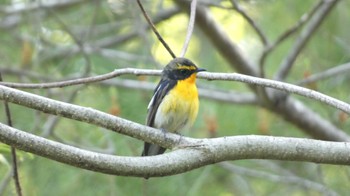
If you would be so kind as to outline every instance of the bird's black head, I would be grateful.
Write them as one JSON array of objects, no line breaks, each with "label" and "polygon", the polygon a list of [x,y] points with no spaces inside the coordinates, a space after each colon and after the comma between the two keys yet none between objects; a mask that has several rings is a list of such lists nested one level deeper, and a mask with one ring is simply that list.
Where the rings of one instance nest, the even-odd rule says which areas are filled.
[{"label": "bird's black head", "polygon": [[193,74],[201,71],[205,71],[205,69],[199,68],[191,61],[189,59],[183,58],[176,58],[169,62],[169,64],[164,68],[163,73],[163,77],[165,77],[174,80],[181,80],[185,79],[189,77]]}]

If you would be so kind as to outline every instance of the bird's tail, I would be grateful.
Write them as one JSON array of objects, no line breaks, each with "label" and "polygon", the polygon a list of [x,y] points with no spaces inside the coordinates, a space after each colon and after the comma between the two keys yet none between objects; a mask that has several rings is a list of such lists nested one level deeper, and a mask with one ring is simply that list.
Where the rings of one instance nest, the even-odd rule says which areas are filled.
[{"label": "bird's tail", "polygon": [[162,154],[164,153],[166,149],[157,145],[145,142],[144,145],[144,149],[141,156],[149,156]]}]

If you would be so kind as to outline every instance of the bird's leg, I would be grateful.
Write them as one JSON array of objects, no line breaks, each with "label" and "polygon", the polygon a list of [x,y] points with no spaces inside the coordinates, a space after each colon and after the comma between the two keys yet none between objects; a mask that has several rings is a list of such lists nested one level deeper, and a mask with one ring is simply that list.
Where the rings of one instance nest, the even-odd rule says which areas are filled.
[{"label": "bird's leg", "polygon": [[178,133],[176,134],[180,136],[178,142],[179,145],[182,139],[183,135],[183,134]]},{"label": "bird's leg", "polygon": [[167,140],[166,134],[168,132],[163,128],[159,129],[161,130],[164,136],[165,140],[166,142]]}]

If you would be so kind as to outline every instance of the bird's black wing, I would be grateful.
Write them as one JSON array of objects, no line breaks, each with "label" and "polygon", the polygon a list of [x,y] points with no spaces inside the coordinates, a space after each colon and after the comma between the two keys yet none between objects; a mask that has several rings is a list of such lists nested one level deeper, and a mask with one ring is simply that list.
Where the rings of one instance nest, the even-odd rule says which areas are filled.
[{"label": "bird's black wing", "polygon": [[[176,84],[176,80],[165,79],[161,79],[154,92],[154,94],[150,102],[148,107],[148,111],[146,123],[149,126],[154,127],[154,122],[157,111],[163,99],[168,93]],[[144,149],[142,153],[142,156],[147,156],[160,154],[164,153],[166,149],[161,147],[157,145],[146,142],[145,141],[144,148]]]},{"label": "bird's black wing", "polygon": [[163,99],[168,93],[176,84],[177,81],[173,80],[166,79],[162,79],[157,86],[154,92],[154,94],[148,106],[148,111],[146,123],[149,126],[154,127],[154,122],[155,116],[159,106],[163,100]]}]

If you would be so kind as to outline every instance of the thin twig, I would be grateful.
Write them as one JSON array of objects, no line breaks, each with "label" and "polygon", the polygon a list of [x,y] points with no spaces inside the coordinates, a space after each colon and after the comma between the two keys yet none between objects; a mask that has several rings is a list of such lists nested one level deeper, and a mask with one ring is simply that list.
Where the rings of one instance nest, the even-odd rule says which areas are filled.
[{"label": "thin twig", "polygon": [[53,10],[49,9],[48,10],[49,12],[53,17],[70,36],[74,41],[78,47],[79,51],[82,55],[84,60],[85,60],[86,64],[86,68],[83,74],[84,75],[88,74],[90,72],[91,68],[91,63],[90,58],[85,50],[84,44],[83,43],[70,29],[66,24]]},{"label": "thin twig", "polygon": [[197,0],[192,0],[191,6],[190,17],[190,18],[187,31],[186,39],[181,52],[180,57],[184,57],[190,42],[191,36],[193,32],[195,20],[196,10]]},{"label": "thin twig", "polygon": [[[127,34],[112,36],[100,39],[99,40],[87,43],[84,43],[84,48],[85,52],[89,54],[92,53],[99,53],[101,48],[107,48],[116,45],[124,43],[139,36],[139,31],[131,31],[133,32],[128,32]],[[77,46],[73,46],[73,47],[66,48],[61,50],[60,51],[50,55],[47,55],[41,59],[40,58],[40,62],[42,62],[54,59],[60,59],[67,56],[71,56],[76,54],[80,51],[78,47]],[[165,20],[170,18],[180,12],[180,9],[175,6],[174,7],[161,11],[155,16],[154,21],[155,24],[159,23]],[[144,25],[139,28],[142,28],[142,31],[147,29],[150,28],[149,25]]]},{"label": "thin twig", "polygon": [[139,1],[141,0],[137,0],[137,2],[145,18],[153,31],[157,37],[158,39],[163,45],[172,57],[172,58],[176,58],[176,56],[168,45],[157,30],[147,13],[144,8],[141,2]]},{"label": "thin twig", "polygon": [[4,191],[5,193],[6,188],[9,184],[12,178],[13,174],[12,168],[9,168],[8,172],[6,174],[2,179],[0,183],[0,196],[4,196]]},{"label": "thin twig", "polygon": [[[12,167],[12,176],[14,180],[15,185],[17,194],[18,196],[22,196],[21,186],[20,183],[18,173],[18,168],[16,151],[15,147],[11,146]],[[7,101],[4,100],[5,116],[6,114],[7,122],[8,126],[12,127],[12,120],[9,106]],[[0,82],[2,82],[3,81],[1,71],[0,74]]]},{"label": "thin twig", "polygon": [[338,1],[339,0],[322,0],[322,4],[311,18],[310,18],[309,22],[301,32],[298,38],[292,47],[289,52],[283,60],[280,66],[279,65],[280,69],[277,72],[274,77],[277,80],[284,80],[288,74],[297,57],[310,39],[312,35],[321,24],[332,9]]},{"label": "thin twig", "polygon": [[331,77],[337,76],[339,75],[348,73],[350,70],[350,63],[346,63],[341,65],[340,65],[324,71],[322,72],[311,75],[304,79],[296,83],[298,85],[303,86],[310,83],[325,79]]},{"label": "thin twig", "polygon": [[231,0],[233,7],[241,16],[247,20],[247,21],[252,27],[255,30],[264,46],[268,45],[269,43],[266,36],[260,28],[255,22],[242,8],[237,1],[238,0]]},{"label": "thin twig", "polygon": [[162,71],[158,70],[134,69],[132,68],[126,68],[124,69],[120,69],[106,74],[95,76],[80,78],[76,79],[72,79],[64,81],[57,82],[41,83],[16,83],[4,82],[0,82],[1,85],[3,85],[14,88],[24,88],[37,89],[54,88],[58,88],[76,85],[92,83],[93,82],[97,82],[110,79],[118,76],[127,74],[138,75],[160,75]]}]

